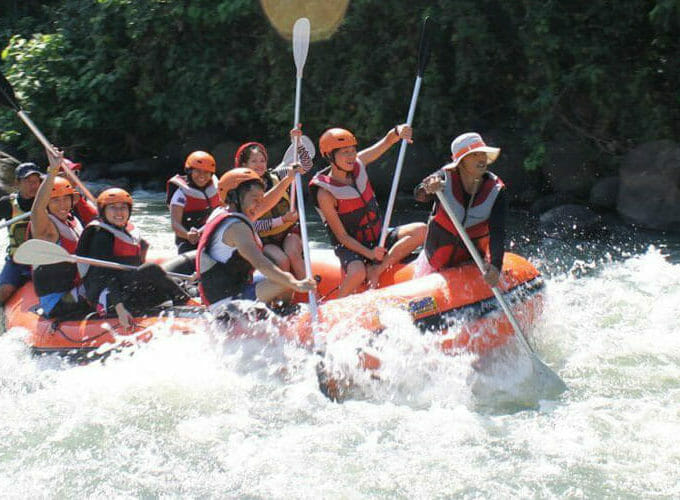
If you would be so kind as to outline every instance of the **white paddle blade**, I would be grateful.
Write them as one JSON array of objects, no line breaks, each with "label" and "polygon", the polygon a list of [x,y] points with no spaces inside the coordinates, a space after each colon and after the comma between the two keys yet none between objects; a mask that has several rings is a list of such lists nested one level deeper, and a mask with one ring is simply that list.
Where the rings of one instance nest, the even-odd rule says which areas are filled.
[{"label": "white paddle blade", "polygon": [[308,18],[300,18],[295,23],[293,29],[293,45],[294,59],[297,71],[297,77],[302,79],[303,70],[308,52],[310,36],[310,23]]},{"label": "white paddle blade", "polygon": [[[314,144],[310,138],[304,135],[300,137],[300,142],[298,148],[298,158],[305,172],[309,171],[313,165],[313,161],[316,152]],[[294,144],[291,144],[286,151],[282,160],[284,163],[291,164],[295,161],[294,154]]]},{"label": "white paddle blade", "polygon": [[36,266],[53,264],[61,262],[67,262],[73,260],[72,256],[62,247],[56,244],[41,240],[32,239],[25,242],[19,246],[14,254],[13,258],[16,263],[20,264]]}]

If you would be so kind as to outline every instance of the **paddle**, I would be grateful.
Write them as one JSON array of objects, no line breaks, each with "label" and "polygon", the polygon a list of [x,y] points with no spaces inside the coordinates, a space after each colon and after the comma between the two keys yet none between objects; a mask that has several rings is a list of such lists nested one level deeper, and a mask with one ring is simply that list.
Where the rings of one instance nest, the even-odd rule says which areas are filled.
[{"label": "paddle", "polygon": [[30,211],[23,214],[19,215],[7,220],[0,222],[0,229],[4,228],[22,220],[29,218],[31,214],[31,212]]},{"label": "paddle", "polygon": [[[45,148],[49,150],[53,155],[57,155],[54,147],[47,139],[23,110],[15,96],[12,86],[7,80],[4,75],[0,71],[0,104],[4,105],[15,111],[19,117],[28,127]],[[62,170],[72,183],[74,183],[89,200],[96,205],[96,199],[91,193],[83,184],[74,172],[67,168],[62,167]]]},{"label": "paddle", "polygon": [[[294,115],[294,119],[293,128],[298,127],[300,116],[301,87],[303,71],[308,52],[310,35],[310,21],[306,18],[299,18],[295,23],[293,29],[293,51],[296,68],[296,85]],[[295,136],[294,143],[294,160],[297,164],[298,158],[299,138]],[[297,181],[295,187],[291,187],[291,205],[294,206],[296,201]]]},{"label": "paddle", "polygon": [[[282,159],[282,162],[286,164],[292,164],[298,162],[301,164],[306,173],[308,171],[312,168],[316,151],[313,143],[309,137],[304,135],[299,138],[299,143],[296,149],[295,144],[291,144],[286,150]],[[294,205],[294,201],[293,199],[291,204]],[[297,152],[297,158],[296,155],[296,150]]]},{"label": "paddle", "polygon": [[[32,239],[25,242],[18,247],[13,256],[15,263],[36,266],[53,264],[64,262],[81,263],[99,267],[104,267],[117,270],[138,270],[138,267],[107,261],[70,254],[60,245],[42,240]],[[194,279],[192,275],[167,272],[166,274],[172,278],[190,281]]]},{"label": "paddle", "polygon": [[[296,69],[296,85],[295,108],[294,127],[299,123],[301,87],[303,70],[308,51],[310,34],[310,24],[308,18],[300,18],[295,22],[293,30],[293,52]],[[299,217],[306,277],[309,280],[312,276],[309,242],[307,232],[305,209],[301,176],[298,172],[295,176],[295,184],[297,195],[297,205]],[[324,349],[323,342],[316,327],[318,318],[316,298],[314,292],[308,292],[312,324],[314,345],[317,351],[322,352]],[[296,138],[294,150],[294,157],[296,164],[298,160],[298,138]]]},{"label": "paddle", "polygon": [[[428,25],[429,25],[429,17],[425,17],[422,27],[419,47],[418,60],[418,69],[407,118],[406,124],[411,126],[413,119],[424,71],[428,61],[430,45]],[[384,247],[388,232],[397,192],[402,168],[408,143],[405,139],[402,139],[388,202],[384,217],[384,221],[379,242],[379,247]]]},{"label": "paddle", "polygon": [[[544,381],[544,388],[548,389],[548,393],[558,395],[566,390],[567,386],[557,374],[540,360],[529,344],[518,323],[501,292],[497,287],[493,286],[491,289],[512,326],[520,343],[532,361],[533,370],[539,380]],[[442,206],[451,220],[464,243],[468,251],[482,274],[485,274],[485,265],[479,253],[462,225],[458,220],[451,206],[440,190],[436,194]]]}]

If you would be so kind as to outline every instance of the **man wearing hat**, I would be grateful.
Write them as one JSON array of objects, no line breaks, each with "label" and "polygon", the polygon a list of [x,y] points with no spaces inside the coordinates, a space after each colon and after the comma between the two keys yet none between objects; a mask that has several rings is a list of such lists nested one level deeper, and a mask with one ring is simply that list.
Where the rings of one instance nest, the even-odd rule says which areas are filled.
[{"label": "man wearing hat", "polygon": [[[42,174],[34,163],[22,163],[16,167],[15,174],[18,185],[18,191],[0,198],[0,219],[8,220],[30,211],[33,202],[42,179]],[[4,304],[14,291],[31,278],[31,266],[16,264],[12,259],[14,252],[26,239],[26,229],[28,225],[28,219],[24,219],[8,226],[9,241],[6,260],[0,276],[0,304]]]},{"label": "man wearing hat", "polygon": [[[437,172],[429,176],[415,188],[414,195],[417,201],[428,202],[435,198],[434,194],[441,190],[451,205],[458,219],[465,228],[468,235],[482,255],[486,257],[488,265],[484,278],[489,285],[493,286],[497,285],[504,255],[506,196],[504,183],[494,174],[488,170],[488,165],[496,160],[500,152],[500,148],[488,147],[478,133],[470,132],[456,137],[451,144],[452,162],[444,166]],[[453,224],[442,206],[437,202],[428,221],[428,227],[425,245],[425,255],[430,266],[436,271],[444,268],[453,267],[472,259]]]}]

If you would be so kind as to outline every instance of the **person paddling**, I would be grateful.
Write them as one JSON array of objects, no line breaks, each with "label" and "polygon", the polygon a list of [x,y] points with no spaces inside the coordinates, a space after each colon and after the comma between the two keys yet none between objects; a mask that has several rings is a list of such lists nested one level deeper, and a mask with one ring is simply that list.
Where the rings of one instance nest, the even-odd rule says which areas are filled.
[{"label": "person paddling", "polygon": [[[81,223],[72,213],[80,195],[66,178],[56,176],[64,162],[62,153],[55,156],[50,150],[46,150],[49,160],[48,174],[39,188],[32,207],[28,231],[29,237],[58,244],[69,253],[74,254],[83,229]],[[39,266],[33,269],[33,284],[38,297],[43,316],[50,318],[55,317],[59,318],[84,315],[87,311],[91,310],[83,296],[84,291],[80,286],[80,280],[76,264],[65,262]]]},{"label": "person paddling", "polygon": [[196,249],[202,228],[213,209],[220,204],[217,190],[216,163],[214,157],[205,151],[194,151],[186,159],[184,167],[187,175],[176,175],[167,181],[166,192],[166,202],[170,209],[172,229],[175,233],[175,242],[179,255]]},{"label": "person paddling", "polygon": [[[17,191],[0,198],[0,219],[8,220],[29,212],[42,180],[42,173],[34,163],[26,162],[18,165],[15,170],[15,176],[18,186]],[[12,257],[17,248],[26,240],[26,233],[29,220],[23,219],[8,226],[9,243],[7,247],[7,254],[3,268],[0,274],[0,305],[5,303],[17,289],[31,279],[31,266],[18,264],[13,261]]]},{"label": "person paddling", "polygon": [[316,285],[312,279],[296,279],[291,273],[281,270],[264,255],[261,241],[252,223],[276,204],[293,180],[297,169],[291,169],[287,176],[266,194],[263,181],[253,169],[235,168],[223,174],[218,183],[220,198],[227,206],[215,209],[211,215],[200,239],[196,259],[196,267],[200,279],[199,290],[204,303],[210,305],[223,300],[243,299],[267,302],[288,298],[292,291],[304,293],[315,289]]},{"label": "person paddling", "polygon": [[153,263],[144,264],[149,245],[130,221],[133,199],[127,191],[119,188],[110,188],[103,191],[97,198],[99,217],[90,223],[83,231],[76,250],[77,255],[135,266],[142,266],[138,270],[124,271],[78,264],[83,281],[87,299],[96,306],[102,316],[114,311],[123,329],[128,330],[133,326],[134,316],[143,315],[151,308],[169,300],[176,305],[185,303],[189,297],[174,281],[167,276],[161,267]]},{"label": "person paddling", "polygon": [[[500,178],[487,169],[499,156],[500,148],[487,146],[478,133],[470,132],[456,137],[451,144],[452,162],[426,178],[413,190],[416,201],[431,202],[435,197],[435,193],[442,190],[474,244],[487,261],[487,269],[484,275],[485,281],[491,286],[497,286],[502,267],[505,241],[505,217],[507,201],[505,185]],[[429,218],[424,253],[431,270],[439,271],[444,268],[457,266],[471,258],[452,222],[441,205],[437,201]]]},{"label": "person paddling", "polygon": [[310,190],[319,212],[327,228],[337,256],[346,275],[338,290],[338,298],[351,294],[367,279],[371,287],[377,286],[380,274],[404,258],[424,242],[426,227],[424,223],[412,223],[389,229],[385,248],[378,246],[382,224],[382,216],[365,167],[379,158],[392,146],[402,139],[411,142],[412,130],[410,126],[403,124],[394,127],[380,141],[357,153],[357,140],[350,131],[339,128],[332,128],[323,133],[319,140],[319,148],[323,157],[329,161],[330,166],[316,174],[310,182]]},{"label": "person paddling", "polygon": [[[255,228],[263,243],[263,253],[268,257],[281,269],[286,272],[290,271],[298,279],[305,277],[305,272],[298,219],[298,215],[291,203],[289,191],[284,191],[283,195],[273,208],[254,223]],[[234,158],[234,165],[238,168],[248,168],[256,172],[263,180],[265,190],[269,190],[287,177],[292,167],[283,163],[272,169],[267,169],[268,156],[266,148],[259,142],[246,142],[239,147]],[[301,128],[291,129],[291,140],[302,135]],[[303,164],[303,172],[307,171],[312,167],[311,162],[307,165]]]}]

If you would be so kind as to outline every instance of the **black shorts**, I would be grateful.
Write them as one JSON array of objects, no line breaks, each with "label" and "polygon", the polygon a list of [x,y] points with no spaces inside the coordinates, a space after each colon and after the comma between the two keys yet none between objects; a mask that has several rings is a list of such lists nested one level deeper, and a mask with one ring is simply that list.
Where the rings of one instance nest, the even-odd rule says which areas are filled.
[{"label": "black shorts", "polygon": [[[334,250],[335,254],[340,260],[343,271],[346,271],[348,266],[351,262],[359,260],[365,264],[373,263],[374,262],[361,255],[343,246],[339,245]],[[398,240],[398,235],[399,227],[394,228],[389,228],[385,242],[385,248],[388,252]]]}]

